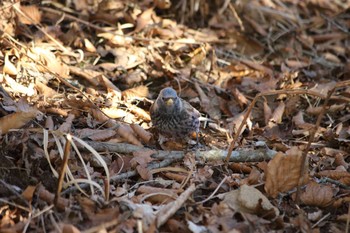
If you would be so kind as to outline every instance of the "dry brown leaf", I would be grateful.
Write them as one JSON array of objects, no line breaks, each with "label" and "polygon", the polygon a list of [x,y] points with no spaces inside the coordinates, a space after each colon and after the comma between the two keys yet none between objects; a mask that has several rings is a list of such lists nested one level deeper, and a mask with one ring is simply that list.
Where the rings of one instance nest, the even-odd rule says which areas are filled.
[{"label": "dry brown leaf", "polygon": [[[228,128],[229,130],[231,135],[236,134],[239,127],[243,120],[246,113],[245,111],[238,114],[231,118],[227,119],[228,123],[229,121]],[[250,116],[247,117],[246,123],[243,127],[240,133],[241,134],[243,133],[246,128],[251,129],[252,125],[252,121],[250,120]]]},{"label": "dry brown leaf", "polygon": [[152,138],[152,134],[144,129],[144,128],[137,124],[132,124],[130,125],[134,132],[140,137],[143,142],[148,143],[149,143],[151,138]]},{"label": "dry brown leaf", "polygon": [[69,133],[71,130],[72,125],[74,118],[75,120],[75,115],[71,114],[70,113],[67,117],[65,122],[61,124],[61,125],[58,130],[58,131],[66,133]]},{"label": "dry brown leaf", "polygon": [[305,62],[298,60],[290,59],[288,59],[285,61],[288,66],[289,67],[295,69],[297,69],[309,66],[310,65],[309,62]]},{"label": "dry brown leaf", "polygon": [[322,185],[318,184],[315,182],[311,182],[307,184],[305,191],[301,194],[300,198],[302,202],[306,205],[312,206],[325,207],[331,204],[333,200],[333,190],[331,186]]},{"label": "dry brown leaf", "polygon": [[233,210],[245,213],[256,214],[265,218],[269,219],[273,219],[279,216],[279,212],[278,208],[274,207],[269,201],[260,191],[253,187],[246,185],[242,185],[239,189],[229,192],[225,194],[223,202],[233,209]]},{"label": "dry brown leaf", "polygon": [[269,107],[267,102],[265,98],[263,104],[264,113],[265,125],[268,125],[268,123],[272,116],[272,111],[270,107]]},{"label": "dry brown leaf", "polygon": [[[122,29],[115,30],[115,28],[110,28],[108,29],[112,32],[103,32],[98,34],[98,37],[106,38],[111,45],[119,46],[123,46],[123,47],[131,44],[132,41],[133,43],[133,39],[129,37],[124,36],[124,33]],[[98,48],[97,51],[99,50]]]},{"label": "dry brown leaf", "polygon": [[[52,204],[54,203],[55,195],[51,193],[47,190],[45,188],[43,185],[39,184],[37,190],[38,195],[40,199],[48,203],[48,204]],[[57,201],[57,203],[56,207],[60,210],[64,210],[70,206],[70,202],[69,199],[59,197]]]},{"label": "dry brown leaf", "polygon": [[144,98],[149,96],[149,91],[147,86],[141,85],[139,86],[127,89],[122,92],[122,96],[124,101],[130,101],[135,99]]},{"label": "dry brown leaf", "polygon": [[165,172],[163,175],[169,179],[181,183],[188,177],[188,175],[180,174],[179,173]]},{"label": "dry brown leaf", "polygon": [[[265,171],[266,180],[265,187],[266,192],[272,197],[276,197],[281,192],[285,192],[290,190],[294,188],[298,185],[299,179],[301,173],[301,169],[305,166],[307,170],[307,164],[302,164],[302,152],[297,147],[293,147],[284,154],[280,152],[276,154],[274,158],[269,162],[266,170]],[[309,173],[305,172],[302,183],[305,184],[308,180],[308,174]]]},{"label": "dry brown leaf", "polygon": [[296,114],[298,115],[293,116],[292,120],[293,122],[297,127],[297,128],[309,130],[313,127],[314,127],[314,125],[309,123],[304,122],[303,113],[304,112],[300,111]]},{"label": "dry brown leaf", "polygon": [[103,83],[107,89],[109,93],[113,94],[115,96],[119,99],[121,99],[121,93],[120,89],[113,84],[108,78],[103,75],[101,75],[98,77],[101,81],[102,80]]},{"label": "dry brown leaf", "polygon": [[342,197],[334,201],[333,206],[335,208],[341,208],[339,207],[344,206],[345,203],[349,203],[350,201],[350,196],[344,196],[346,197]]},{"label": "dry brown leaf", "polygon": [[51,97],[57,96],[60,94],[54,90],[46,85],[40,82],[41,81],[36,81],[35,88],[36,86],[36,88],[40,93],[42,95],[48,98],[53,98]]},{"label": "dry brown leaf", "polygon": [[349,163],[346,162],[344,158],[344,155],[342,154],[336,154],[335,156],[335,160],[334,162],[336,166],[342,166],[347,170],[349,167]]},{"label": "dry brown leaf", "polygon": [[39,24],[41,21],[41,13],[36,5],[26,5],[28,6],[21,5],[20,8],[20,10],[24,15],[18,12],[17,14],[19,22],[25,24],[30,25],[35,24]]},{"label": "dry brown leaf", "polygon": [[[27,50],[27,56],[33,60],[39,62],[38,66],[37,64],[37,69],[42,72],[47,72],[47,69],[63,78],[68,78],[69,76],[69,67],[57,59],[56,55],[54,53],[47,49],[43,49],[42,47],[34,47]],[[42,67],[42,65],[44,66],[46,67]]]},{"label": "dry brown leaf", "polygon": [[201,182],[204,182],[211,178],[214,172],[212,168],[211,167],[206,165],[205,167],[201,168],[199,168],[197,173],[195,175],[195,180],[197,180]]},{"label": "dry brown leaf", "polygon": [[136,27],[134,31],[135,33],[140,31],[146,28],[146,26],[147,26],[151,25],[160,21],[160,18],[156,16],[156,15],[153,8],[148,8],[150,9],[145,10],[138,16],[137,21]]},{"label": "dry brown leaf", "polygon": [[22,197],[30,203],[31,203],[31,202],[33,198],[33,196],[37,188],[37,186],[35,186],[29,185],[22,193],[22,195],[21,193]]},{"label": "dry brown leaf", "polygon": [[87,51],[92,53],[96,53],[97,49],[96,48],[91,42],[91,41],[86,38],[84,38],[84,44]]},{"label": "dry brown leaf", "polygon": [[320,151],[323,156],[328,156],[335,157],[339,155],[343,156],[347,154],[346,152],[342,150],[336,149],[329,147],[325,147],[320,150],[322,151]]},{"label": "dry brown leaf", "polygon": [[246,106],[249,102],[249,101],[237,88],[233,88],[231,92],[240,106],[241,107],[242,107]]},{"label": "dry brown leaf", "polygon": [[275,72],[269,68],[268,68],[265,66],[252,61],[246,59],[242,59],[241,62],[249,66],[254,69],[261,71],[268,75],[268,76],[273,77],[273,73]]},{"label": "dry brown leaf", "polygon": [[100,83],[98,78],[96,77],[100,77],[102,74],[101,72],[94,70],[84,68],[86,69],[84,69],[79,67],[73,66],[69,66],[69,69],[70,73],[78,76],[83,78],[89,82],[91,84],[95,86],[98,86]]},{"label": "dry brown leaf", "polygon": [[253,167],[247,179],[247,184],[250,185],[258,184],[261,178],[261,172],[255,167]]},{"label": "dry brown leaf", "polygon": [[282,118],[284,113],[285,108],[285,104],[282,102],[280,102],[278,106],[274,111],[272,114],[271,118],[269,120],[269,124],[267,124],[271,127],[282,122]]},{"label": "dry brown leaf", "polygon": [[[345,104],[333,104],[327,109],[327,113],[335,113],[343,110],[346,106]],[[309,106],[306,111],[308,113],[314,115],[319,115],[323,110],[323,106],[314,107],[310,106]]]},{"label": "dry brown leaf", "polygon": [[87,129],[77,130],[75,132],[79,138],[84,138],[86,137],[94,141],[102,141],[107,140],[115,135],[116,133],[114,130],[108,129],[99,130],[95,129],[91,129],[85,128]]},{"label": "dry brown leaf", "polygon": [[18,112],[7,115],[1,118],[0,119],[0,135],[6,134],[9,130],[14,129],[19,129],[30,121],[35,118],[38,113],[38,111],[33,109],[27,112]]},{"label": "dry brown leaf", "polygon": [[139,151],[133,153],[133,158],[130,162],[133,167],[136,167],[136,165],[140,165],[144,167],[146,167],[148,164],[149,163],[153,161],[153,157],[152,159],[151,155],[154,154],[154,151],[147,149]]},{"label": "dry brown leaf", "polygon": [[119,214],[119,208],[106,208],[102,209],[98,208],[95,202],[85,197],[79,197],[78,199],[79,203],[82,208],[82,212],[87,216],[91,223],[95,225],[99,225],[103,223],[108,222],[117,218],[118,218]]},{"label": "dry brown leaf", "polygon": [[329,170],[325,170],[317,173],[318,176],[323,177],[323,176],[336,180],[345,179],[350,179],[350,173],[346,171]]},{"label": "dry brown leaf", "polygon": [[108,117],[115,119],[122,118],[126,116],[130,113],[119,108],[115,107],[111,108],[101,108],[101,111],[105,113]]},{"label": "dry brown leaf", "polygon": [[54,129],[54,124],[52,116],[48,116],[46,119],[45,124],[45,129],[52,130]]},{"label": "dry brown leaf", "polygon": [[122,137],[128,142],[135,145],[142,146],[142,144],[136,137],[133,133],[133,131],[129,125],[123,124],[119,126],[116,131]]},{"label": "dry brown leaf", "polygon": [[59,115],[65,117],[69,116],[68,115],[68,113],[69,111],[65,109],[53,107],[48,107],[50,108],[46,108],[45,111],[47,113],[49,113]]},{"label": "dry brown leaf", "polygon": [[324,83],[319,83],[314,86],[315,87],[310,88],[311,91],[314,91],[322,95],[326,96],[328,92],[329,91],[333,88],[335,87],[336,83],[335,81],[330,81],[332,82]]},{"label": "dry brown leaf", "polygon": [[151,118],[149,113],[144,110],[143,109],[131,104],[127,104],[126,102],[126,105],[131,112],[142,119],[143,120],[149,122],[151,121]]},{"label": "dry brown leaf", "polygon": [[219,97],[217,97],[214,90],[212,88],[209,92],[208,95],[208,97],[196,81],[195,86],[197,91],[200,97],[201,101],[201,105],[205,112],[209,114],[210,118],[214,120],[217,120],[221,119],[221,114],[220,110]]},{"label": "dry brown leaf", "polygon": [[73,225],[71,224],[62,224],[61,227],[62,231],[60,232],[65,233],[80,233],[81,231]]},{"label": "dry brown leaf", "polygon": [[147,167],[143,167],[142,165],[138,165],[137,167],[136,165],[136,169],[138,173],[144,181],[145,180],[151,180],[153,179],[153,175]]},{"label": "dry brown leaf", "polygon": [[[149,196],[146,200],[151,202],[153,204],[157,204],[168,203],[171,201],[175,200],[178,196],[176,193],[177,190],[173,189],[157,188],[159,187],[148,186],[142,185],[144,186],[140,186],[137,190],[137,192]],[[153,195],[148,195],[151,194]]]}]

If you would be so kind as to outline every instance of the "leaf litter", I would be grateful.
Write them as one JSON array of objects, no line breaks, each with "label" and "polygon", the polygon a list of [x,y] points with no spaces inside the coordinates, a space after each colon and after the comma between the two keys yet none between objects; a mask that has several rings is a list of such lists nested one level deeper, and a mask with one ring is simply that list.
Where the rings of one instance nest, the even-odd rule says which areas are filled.
[{"label": "leaf litter", "polygon": [[[347,2],[317,1],[179,1],[175,0],[133,1],[87,1],[83,0],[38,2],[5,0],[0,3],[0,130],[1,134],[0,177],[0,232],[293,232],[350,232],[350,177],[349,173],[350,107],[349,11]],[[149,109],[163,87],[173,87],[180,96],[202,113],[198,145],[175,139],[161,144],[157,130],[151,125]]]}]

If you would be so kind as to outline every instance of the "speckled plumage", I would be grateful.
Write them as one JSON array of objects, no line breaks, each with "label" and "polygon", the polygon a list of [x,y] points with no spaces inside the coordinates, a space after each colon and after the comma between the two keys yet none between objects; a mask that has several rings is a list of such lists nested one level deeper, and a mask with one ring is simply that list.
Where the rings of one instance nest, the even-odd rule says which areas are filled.
[{"label": "speckled plumage", "polygon": [[160,94],[151,107],[150,111],[152,123],[157,130],[162,134],[173,137],[182,137],[187,135],[192,132],[199,132],[199,125],[200,127],[199,119],[200,115],[199,111],[194,108],[188,103],[179,97],[174,89],[168,87],[161,90]]}]

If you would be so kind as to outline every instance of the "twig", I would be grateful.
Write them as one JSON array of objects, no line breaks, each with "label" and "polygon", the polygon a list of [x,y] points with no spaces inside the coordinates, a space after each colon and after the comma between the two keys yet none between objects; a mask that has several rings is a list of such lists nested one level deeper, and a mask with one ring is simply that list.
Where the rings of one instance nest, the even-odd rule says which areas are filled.
[{"label": "twig", "polygon": [[174,201],[169,203],[161,208],[157,214],[156,221],[156,225],[158,228],[164,224],[178,209],[180,209],[185,202],[195,190],[196,188],[197,187],[193,184],[185,191]]},{"label": "twig", "polygon": [[330,213],[328,213],[324,216],[318,221],[313,225],[312,226],[311,228],[314,228],[327,218],[330,216]]},{"label": "twig", "polygon": [[202,204],[206,202],[212,198],[223,184],[227,179],[227,176],[224,177],[224,178],[216,188],[212,194],[204,200],[199,202],[196,202],[196,204]]},{"label": "twig", "polygon": [[344,232],[348,233],[349,231],[350,217],[350,205],[349,203],[348,208],[347,220],[346,225],[346,231]]},{"label": "twig", "polygon": [[297,188],[296,197],[296,203],[299,204],[300,202],[300,193],[301,187],[303,180],[303,178],[307,168],[305,163],[307,158],[307,154],[311,147],[311,144],[314,140],[317,131],[321,123],[322,119],[328,108],[328,105],[330,98],[334,92],[338,87],[341,87],[348,84],[350,82],[348,81],[344,81],[346,82],[342,82],[338,83],[330,90],[328,92],[320,113],[318,116],[315,126],[311,129],[310,135],[308,143],[306,147],[303,151],[302,158],[302,166],[303,166],[300,172],[299,180]]},{"label": "twig", "polygon": [[[215,149],[204,151],[196,151],[195,153],[196,159],[201,160],[209,161],[222,160],[229,157],[229,161],[234,162],[257,162],[269,160],[273,158],[277,151],[267,149],[241,149],[230,153],[230,157],[226,150]],[[150,149],[142,147],[124,143],[110,143],[102,142],[86,141],[89,145],[93,147],[97,151],[105,151],[123,153],[132,153],[136,151],[145,150],[150,150]],[[168,159],[179,160],[184,158],[185,152],[181,151],[173,151],[153,150],[154,152],[152,155],[153,158],[161,160],[162,159]]]},{"label": "twig", "polygon": [[54,205],[57,206],[59,197],[61,192],[64,178],[66,169],[68,165],[68,160],[70,153],[71,146],[71,142],[72,138],[70,134],[68,134],[67,137],[66,144],[65,144],[63,160],[61,165],[61,169],[58,180],[57,184],[57,188],[54,200]]},{"label": "twig", "polygon": [[350,186],[344,184],[336,180],[326,177],[322,178],[321,178],[319,182],[322,183],[328,183],[326,182],[334,184],[343,189],[350,190]]},{"label": "twig", "polygon": [[231,2],[230,1],[229,5],[228,5],[234,16],[238,22],[240,27],[241,31],[245,31],[244,25],[243,25],[242,21],[238,15],[238,14]]}]

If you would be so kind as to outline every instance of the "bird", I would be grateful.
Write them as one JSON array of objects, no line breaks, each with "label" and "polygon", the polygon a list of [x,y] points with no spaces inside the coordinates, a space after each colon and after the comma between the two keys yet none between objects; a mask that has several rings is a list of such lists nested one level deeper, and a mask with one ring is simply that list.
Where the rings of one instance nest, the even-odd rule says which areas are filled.
[{"label": "bird", "polygon": [[190,133],[194,132],[196,133],[197,143],[198,145],[198,136],[200,124],[199,119],[201,113],[187,102],[179,97],[174,89],[170,87],[167,87],[161,90],[157,98],[151,106],[150,109],[151,122],[161,135],[166,136],[170,136],[173,138],[187,137]]}]

